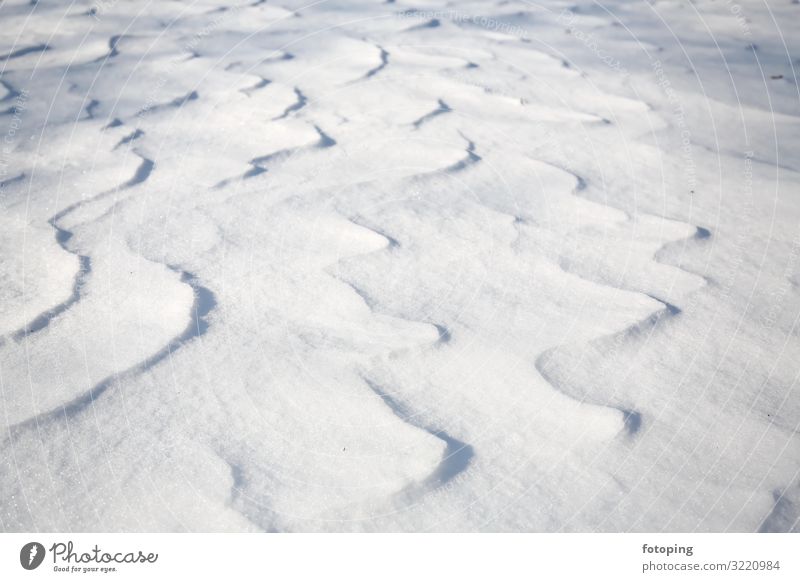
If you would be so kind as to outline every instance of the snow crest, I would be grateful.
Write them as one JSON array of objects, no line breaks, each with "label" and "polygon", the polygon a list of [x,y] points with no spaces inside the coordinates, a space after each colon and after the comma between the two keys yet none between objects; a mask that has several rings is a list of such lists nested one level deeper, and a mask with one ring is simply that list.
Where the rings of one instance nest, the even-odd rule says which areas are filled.
[{"label": "snow crest", "polygon": [[1,530],[240,531],[796,531],[800,499],[797,378],[800,279],[796,274],[799,152],[796,80],[784,57],[798,35],[777,36],[768,8],[748,1],[748,29],[717,3],[623,2],[535,5],[524,2],[466,3],[337,1],[235,4],[222,11],[211,1],[183,4],[59,2],[5,2],[0,10],[7,31],[0,47],[0,125],[8,143],[0,177],[0,368]]}]

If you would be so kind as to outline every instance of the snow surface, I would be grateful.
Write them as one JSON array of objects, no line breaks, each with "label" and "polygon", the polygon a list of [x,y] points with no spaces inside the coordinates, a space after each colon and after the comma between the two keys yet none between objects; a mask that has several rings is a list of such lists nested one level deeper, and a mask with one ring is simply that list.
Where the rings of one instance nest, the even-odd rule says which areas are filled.
[{"label": "snow surface", "polygon": [[204,531],[783,531],[799,529],[800,315],[800,114],[795,69],[800,5],[787,0],[464,2],[333,0],[248,3],[20,0],[0,2],[0,207],[0,530]]}]

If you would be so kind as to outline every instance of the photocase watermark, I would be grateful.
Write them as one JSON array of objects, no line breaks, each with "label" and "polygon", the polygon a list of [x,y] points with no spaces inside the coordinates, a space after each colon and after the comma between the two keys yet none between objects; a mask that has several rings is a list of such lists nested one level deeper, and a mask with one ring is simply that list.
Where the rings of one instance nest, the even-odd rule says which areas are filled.
[{"label": "photocase watermark", "polygon": [[619,60],[601,47],[599,41],[594,37],[594,33],[586,32],[578,26],[580,19],[579,15],[567,9],[561,12],[556,20],[559,24],[563,25],[570,34],[581,43],[602,62],[611,69],[627,77],[629,73]]},{"label": "photocase watermark", "polygon": [[22,546],[19,557],[21,567],[27,570],[33,570],[41,566],[49,552],[52,559],[53,572],[88,573],[107,573],[117,571],[117,564],[153,564],[158,560],[159,554],[151,552],[146,553],[140,550],[126,552],[122,551],[110,552],[104,551],[96,544],[87,551],[76,551],[73,541],[53,543],[48,551],[40,542],[29,542]]},{"label": "photocase watermark", "polygon": [[744,36],[750,38],[752,35],[748,20],[744,14],[741,5],[740,5],[732,0],[724,0],[726,6],[730,12],[736,19],[739,26]]},{"label": "photocase watermark", "polygon": [[[736,237],[733,241],[732,258],[719,280],[720,289],[719,297],[726,300],[730,299],[734,289],[737,277],[741,276],[747,250],[752,243],[753,232],[752,221],[746,219],[737,230]],[[755,208],[753,201],[753,182],[752,167],[753,151],[745,151],[744,156],[744,168],[741,182],[744,194],[746,198],[741,214],[745,217],[754,216]]]},{"label": "photocase watermark", "polygon": [[462,24],[469,23],[483,28],[490,31],[497,32],[517,37],[524,40],[530,40],[530,36],[529,31],[522,27],[505,21],[490,17],[478,15],[474,15],[455,10],[409,10],[398,13],[398,17],[406,19],[413,19],[427,21],[433,21],[448,20],[453,22]]},{"label": "photocase watermark", "polygon": [[25,111],[29,93],[26,89],[21,89],[15,99],[13,105],[7,112],[10,113],[10,122],[3,140],[4,152],[8,152],[10,147],[15,141],[16,135],[22,124],[22,113]]},{"label": "photocase watermark", "polygon": [[26,570],[33,570],[39,567],[45,558],[46,552],[44,547],[41,543],[35,542],[29,542],[22,547],[20,551],[20,565]]},{"label": "photocase watermark", "polygon": [[19,557],[21,567],[27,570],[33,570],[41,566],[48,555],[52,558],[52,568],[53,572],[76,573],[108,573],[118,571],[119,565],[143,565],[156,563],[159,557],[158,553],[140,551],[105,551],[97,544],[87,550],[76,550],[75,544],[71,541],[53,543],[49,549],[39,542],[29,542],[22,546]]},{"label": "photocase watermark", "polygon": [[692,151],[692,134],[686,123],[684,107],[682,102],[673,87],[663,67],[662,63],[658,60],[652,61],[652,67],[656,77],[657,84],[662,90],[666,96],[669,103],[672,108],[672,112],[675,123],[680,133],[680,144],[681,156],[684,162],[684,172],[688,188],[692,191],[695,189],[697,181],[696,174],[697,170]]},{"label": "photocase watermark", "polygon": [[770,332],[778,322],[778,317],[782,309],[786,299],[793,287],[791,278],[796,272],[796,266],[797,260],[800,255],[800,234],[793,239],[789,253],[786,260],[786,264],[782,272],[782,276],[777,286],[768,292],[768,296],[770,300],[765,313],[761,316],[761,324],[764,332]]},{"label": "photocase watermark", "polygon": [[[204,39],[209,36],[233,15],[239,12],[243,6],[233,6],[228,10],[220,12],[218,16],[196,32],[192,36],[182,47],[183,51],[188,53],[193,56],[197,56],[197,48]],[[141,117],[149,112],[160,104],[161,91],[166,84],[169,78],[173,77],[173,73],[178,65],[186,60],[179,57],[170,61],[165,72],[157,79],[153,88],[148,94],[143,108],[138,111],[137,116]]]},{"label": "photocase watermark", "polygon": [[8,111],[10,114],[8,126],[0,146],[0,197],[9,179],[14,177],[9,175],[10,160],[14,144],[16,141],[23,122],[23,115],[29,95],[28,90],[24,89],[18,91],[12,106]]}]

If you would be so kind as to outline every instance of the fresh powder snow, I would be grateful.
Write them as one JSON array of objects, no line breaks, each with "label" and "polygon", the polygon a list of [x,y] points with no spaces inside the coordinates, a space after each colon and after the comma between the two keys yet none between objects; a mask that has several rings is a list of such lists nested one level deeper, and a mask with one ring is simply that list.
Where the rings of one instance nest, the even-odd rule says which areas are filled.
[{"label": "fresh powder snow", "polygon": [[800,5],[789,0],[513,1],[352,0],[212,2],[6,0],[0,4],[0,488],[0,531],[798,531],[800,515],[800,331],[800,98],[795,71]]}]

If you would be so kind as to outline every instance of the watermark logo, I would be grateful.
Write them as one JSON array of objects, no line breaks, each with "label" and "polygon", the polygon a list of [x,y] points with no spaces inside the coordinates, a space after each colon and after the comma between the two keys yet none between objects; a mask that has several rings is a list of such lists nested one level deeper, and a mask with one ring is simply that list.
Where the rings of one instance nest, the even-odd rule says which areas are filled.
[{"label": "watermark logo", "polygon": [[45,557],[46,552],[44,546],[37,542],[29,542],[23,546],[20,552],[20,562],[23,568],[27,570],[33,570],[41,565]]}]

